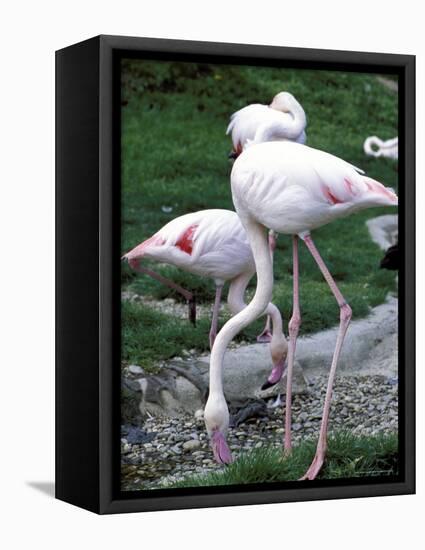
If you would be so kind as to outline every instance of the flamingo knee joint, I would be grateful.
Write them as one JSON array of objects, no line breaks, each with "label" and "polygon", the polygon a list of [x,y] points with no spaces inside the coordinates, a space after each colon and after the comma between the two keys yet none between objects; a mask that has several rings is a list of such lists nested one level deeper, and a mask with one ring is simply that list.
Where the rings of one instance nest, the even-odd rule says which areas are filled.
[{"label": "flamingo knee joint", "polygon": [[352,309],[347,302],[341,306],[340,311],[340,320],[346,323],[347,323],[351,320],[352,314]]}]

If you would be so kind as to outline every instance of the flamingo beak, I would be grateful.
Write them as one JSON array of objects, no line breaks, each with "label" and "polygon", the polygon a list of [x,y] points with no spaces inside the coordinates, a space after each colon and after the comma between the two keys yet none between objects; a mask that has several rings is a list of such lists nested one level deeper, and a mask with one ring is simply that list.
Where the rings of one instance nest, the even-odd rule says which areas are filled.
[{"label": "flamingo beak", "polygon": [[272,370],[267,380],[260,389],[263,391],[273,386],[278,383],[281,379],[283,375],[286,368],[286,363],[285,359],[281,359],[274,365]]},{"label": "flamingo beak", "polygon": [[211,440],[211,444],[214,456],[217,463],[222,464],[229,464],[233,461],[231,453],[225,438],[223,434],[219,430],[215,430],[212,435]]}]

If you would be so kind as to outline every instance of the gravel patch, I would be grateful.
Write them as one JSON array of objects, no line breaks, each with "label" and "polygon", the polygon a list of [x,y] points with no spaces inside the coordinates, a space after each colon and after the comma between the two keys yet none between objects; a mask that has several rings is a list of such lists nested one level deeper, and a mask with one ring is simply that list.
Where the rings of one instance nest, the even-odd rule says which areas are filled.
[{"label": "gravel patch", "polygon": [[[187,415],[174,419],[149,418],[143,425],[143,431],[148,437],[143,444],[130,444],[124,433],[121,441],[122,461],[122,490],[136,490],[162,488],[189,475],[200,474],[224,468],[214,462],[201,412],[195,416]],[[374,435],[380,433],[396,432],[398,428],[398,385],[396,379],[378,375],[370,376],[341,376],[336,379],[330,418],[330,430],[348,430],[357,435]],[[268,408],[267,416],[249,419],[228,431],[228,443],[235,459],[243,452],[264,446],[281,447],[284,438],[283,417],[283,407]],[[312,381],[308,393],[293,396],[293,444],[308,436],[318,436],[327,380],[327,376],[321,375]]]}]

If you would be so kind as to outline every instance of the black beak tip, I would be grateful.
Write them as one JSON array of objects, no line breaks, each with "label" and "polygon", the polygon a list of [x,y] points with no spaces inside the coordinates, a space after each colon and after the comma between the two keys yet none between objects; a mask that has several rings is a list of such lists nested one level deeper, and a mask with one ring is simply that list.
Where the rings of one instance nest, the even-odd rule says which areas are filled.
[{"label": "black beak tip", "polygon": [[270,382],[267,380],[261,387],[261,391],[264,391],[270,388],[271,386],[272,388],[275,384]]}]

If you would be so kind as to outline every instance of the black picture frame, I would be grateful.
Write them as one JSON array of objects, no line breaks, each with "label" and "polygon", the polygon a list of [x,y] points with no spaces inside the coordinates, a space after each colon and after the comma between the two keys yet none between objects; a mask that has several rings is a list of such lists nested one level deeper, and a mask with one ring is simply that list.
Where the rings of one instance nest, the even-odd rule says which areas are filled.
[{"label": "black picture frame", "polygon": [[[56,498],[101,514],[158,510],[403,494],[415,493],[415,311],[415,56],[337,51],[111,36],[99,36],[56,52]],[[387,482],[339,481],[286,483],[284,488],[248,486],[166,490],[129,494],[120,493],[117,478],[119,467],[119,391],[120,387],[119,350],[119,295],[116,291],[120,267],[119,225],[120,221],[119,156],[120,142],[118,109],[119,85],[117,63],[122,55],[159,59],[200,60],[216,63],[248,64],[399,74],[399,166],[400,180],[399,237],[404,255],[399,277],[399,371],[400,477]]]}]

